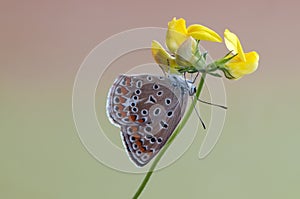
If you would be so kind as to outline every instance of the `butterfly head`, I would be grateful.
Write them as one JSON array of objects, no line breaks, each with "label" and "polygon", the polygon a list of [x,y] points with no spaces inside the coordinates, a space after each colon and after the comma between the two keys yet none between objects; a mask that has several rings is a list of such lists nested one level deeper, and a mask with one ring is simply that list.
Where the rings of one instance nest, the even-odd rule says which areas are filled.
[{"label": "butterfly head", "polygon": [[188,80],[184,81],[186,82],[186,89],[187,89],[190,96],[193,96],[196,92],[196,87],[193,83],[192,81]]},{"label": "butterfly head", "polygon": [[192,96],[196,93],[196,86],[192,84],[188,84],[189,91],[189,95]]},{"label": "butterfly head", "polygon": [[189,95],[192,96],[196,93],[196,87],[193,83],[192,81],[184,79],[180,76],[176,75],[169,75],[169,78],[173,81],[179,84],[184,90],[188,91]]}]

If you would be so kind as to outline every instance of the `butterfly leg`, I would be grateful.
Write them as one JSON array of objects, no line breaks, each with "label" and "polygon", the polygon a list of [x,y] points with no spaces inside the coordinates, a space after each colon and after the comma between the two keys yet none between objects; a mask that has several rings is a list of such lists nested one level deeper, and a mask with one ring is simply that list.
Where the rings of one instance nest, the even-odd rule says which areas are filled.
[{"label": "butterfly leg", "polygon": [[194,84],[199,75],[200,71],[199,73],[198,71],[195,77],[192,82]]},{"label": "butterfly leg", "polygon": [[197,99],[198,101],[203,103],[206,104],[214,106],[225,109],[229,108],[228,107],[221,105],[216,104],[209,102],[199,99]]},{"label": "butterfly leg", "polygon": [[184,79],[187,86],[188,88],[188,84],[186,76],[186,72],[183,72]]}]

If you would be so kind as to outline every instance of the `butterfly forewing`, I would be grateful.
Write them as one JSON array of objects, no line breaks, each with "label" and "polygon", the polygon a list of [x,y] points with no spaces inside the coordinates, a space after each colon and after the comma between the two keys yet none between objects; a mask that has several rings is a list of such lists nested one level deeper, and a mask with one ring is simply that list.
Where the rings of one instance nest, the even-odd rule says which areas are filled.
[{"label": "butterfly forewing", "polygon": [[115,124],[121,126],[121,132],[128,154],[135,164],[139,166],[143,166],[149,162],[160,150],[164,145],[180,121],[185,111],[188,95],[185,89],[183,89],[179,83],[166,77],[147,75],[140,75],[130,76],[122,75],[117,78],[110,91],[108,97],[107,108],[108,114]]}]

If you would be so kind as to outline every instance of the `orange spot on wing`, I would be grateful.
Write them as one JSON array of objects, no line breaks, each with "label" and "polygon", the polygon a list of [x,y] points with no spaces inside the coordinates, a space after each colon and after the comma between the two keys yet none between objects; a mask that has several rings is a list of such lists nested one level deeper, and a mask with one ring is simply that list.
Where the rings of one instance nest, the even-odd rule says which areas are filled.
[{"label": "orange spot on wing", "polygon": [[122,112],[124,108],[124,106],[120,104],[118,105],[117,106],[119,111]]},{"label": "orange spot on wing", "polygon": [[146,122],[145,121],[145,119],[141,118],[143,119],[136,120],[140,123]]},{"label": "orange spot on wing", "polygon": [[144,154],[146,151],[147,150],[143,147],[141,147],[140,149]]},{"label": "orange spot on wing", "polygon": [[120,103],[125,103],[126,99],[122,97],[119,97],[120,101]]},{"label": "orange spot on wing", "polygon": [[137,116],[135,115],[130,115],[129,118],[131,121],[136,121]]},{"label": "orange spot on wing", "polygon": [[129,77],[125,77],[125,83],[128,87],[129,86],[131,82],[131,78]]},{"label": "orange spot on wing", "polygon": [[136,140],[140,139],[140,135],[136,134],[133,135],[133,136]]},{"label": "orange spot on wing", "polygon": [[[137,132],[138,131],[138,127],[137,126],[133,126],[131,127],[132,131],[133,132]],[[133,136],[137,136],[139,135],[135,135]]]},{"label": "orange spot on wing", "polygon": [[136,143],[141,152],[145,153],[146,151],[146,149],[142,146],[142,142],[138,140],[137,139]]},{"label": "orange spot on wing", "polygon": [[126,95],[128,92],[128,90],[126,88],[122,87],[121,88],[121,93],[122,95]]},{"label": "orange spot on wing", "polygon": [[128,115],[127,114],[127,113],[123,111],[120,112],[120,113],[123,118]]}]

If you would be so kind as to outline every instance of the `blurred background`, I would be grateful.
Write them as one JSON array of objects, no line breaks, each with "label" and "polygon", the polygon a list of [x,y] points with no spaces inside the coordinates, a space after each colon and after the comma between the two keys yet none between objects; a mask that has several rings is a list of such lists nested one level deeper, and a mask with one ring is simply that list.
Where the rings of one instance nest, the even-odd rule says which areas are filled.
[{"label": "blurred background", "polygon": [[[185,18],[188,24],[198,23],[210,27],[221,35],[226,27],[239,36],[246,53],[255,49],[260,55],[260,65],[255,73],[237,81],[224,80],[226,89],[228,110],[224,128],[219,141],[213,151],[204,159],[200,160],[197,155],[205,133],[201,128],[192,145],[180,159],[170,166],[155,173],[141,198],[279,198],[299,198],[300,171],[299,144],[300,138],[299,115],[300,108],[299,77],[300,68],[297,63],[299,50],[299,2],[290,0],[284,1],[240,1],[234,0],[222,1],[111,1],[0,1],[0,102],[1,107],[0,116],[0,198],[12,199],[23,198],[65,199],[100,198],[130,198],[133,194],[143,178],[145,174],[128,174],[111,169],[101,164],[88,153],[80,141],[72,117],[72,88],[77,71],[87,54],[98,44],[112,35],[132,28],[143,27],[167,27],[167,22],[175,16]],[[220,58],[227,51],[223,45],[218,44],[202,43],[213,58]],[[118,128],[113,129],[111,138],[117,143],[121,143]],[[136,63],[137,56],[128,56],[127,67],[131,62]],[[150,53],[142,55],[139,60],[152,60]],[[203,116],[209,120],[209,108]],[[149,48],[151,40],[156,38],[149,38]]]}]

